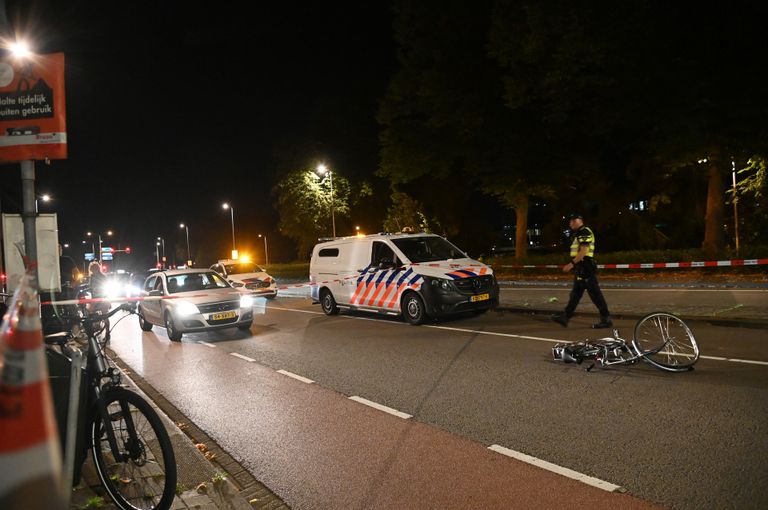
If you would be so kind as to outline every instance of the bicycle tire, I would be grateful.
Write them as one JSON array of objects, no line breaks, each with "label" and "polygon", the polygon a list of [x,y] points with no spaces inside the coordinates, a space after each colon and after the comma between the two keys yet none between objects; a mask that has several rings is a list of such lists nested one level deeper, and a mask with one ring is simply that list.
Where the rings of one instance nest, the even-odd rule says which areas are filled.
[{"label": "bicycle tire", "polygon": [[[109,496],[121,510],[168,510],[173,502],[176,488],[177,472],[175,457],[169,436],[158,415],[142,397],[132,391],[121,388],[113,388],[102,396],[106,401],[108,411],[111,417],[118,446],[124,453],[133,448],[134,454],[125,462],[116,461],[109,445],[102,422],[101,416],[97,413],[92,425],[91,446],[96,470],[102,484]],[[131,442],[122,411],[122,404],[126,404],[132,417],[137,435],[137,442]]]},{"label": "bicycle tire", "polygon": [[673,314],[665,312],[653,312],[640,319],[635,326],[632,344],[634,349],[643,360],[660,369],[675,372],[691,370],[701,354],[694,336],[690,329],[681,318]]}]

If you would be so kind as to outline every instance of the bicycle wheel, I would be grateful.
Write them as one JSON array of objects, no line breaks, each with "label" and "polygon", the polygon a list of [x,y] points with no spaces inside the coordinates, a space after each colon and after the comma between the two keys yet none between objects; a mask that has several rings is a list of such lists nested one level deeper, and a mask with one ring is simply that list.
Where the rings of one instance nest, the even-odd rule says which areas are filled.
[{"label": "bicycle wheel", "polygon": [[660,369],[670,371],[683,371],[692,369],[699,357],[699,348],[691,331],[682,319],[670,313],[662,312],[654,312],[640,319],[635,327],[632,344],[637,353],[646,361]]},{"label": "bicycle wheel", "polygon": [[[170,508],[175,494],[177,475],[175,457],[169,437],[159,417],[149,404],[137,394],[122,388],[112,388],[104,396],[111,421],[108,425],[112,427],[120,454],[126,457],[122,460],[116,459],[110,447],[101,417],[98,413],[92,427],[92,453],[100,480],[110,497],[118,507],[124,510],[166,510]],[[130,433],[127,418],[132,421],[135,432],[135,437]]]}]

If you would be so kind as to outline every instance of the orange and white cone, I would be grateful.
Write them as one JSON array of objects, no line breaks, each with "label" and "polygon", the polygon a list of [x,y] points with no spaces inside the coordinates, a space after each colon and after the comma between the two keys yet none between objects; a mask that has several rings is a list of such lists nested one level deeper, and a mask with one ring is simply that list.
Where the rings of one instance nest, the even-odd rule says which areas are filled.
[{"label": "orange and white cone", "polygon": [[37,290],[33,287],[34,277],[26,276],[17,290],[9,308],[0,331],[0,508],[6,510],[64,509],[66,505],[61,487],[62,459],[48,377],[39,312]]}]

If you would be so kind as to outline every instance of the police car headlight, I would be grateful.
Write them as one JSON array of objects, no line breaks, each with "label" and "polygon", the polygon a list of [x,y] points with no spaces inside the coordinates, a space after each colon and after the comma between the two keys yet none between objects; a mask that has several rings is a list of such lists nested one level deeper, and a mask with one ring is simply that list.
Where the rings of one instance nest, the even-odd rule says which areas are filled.
[{"label": "police car headlight", "polygon": [[179,316],[187,316],[200,313],[196,305],[186,301],[182,301],[177,303],[176,310]]},{"label": "police car headlight", "polygon": [[453,286],[450,280],[439,278],[431,278],[429,283],[433,286],[441,289],[446,291],[453,290]]},{"label": "police car headlight", "polygon": [[254,300],[253,302],[253,297],[250,295],[242,295],[240,299],[240,307],[243,308],[249,308],[253,306]]}]

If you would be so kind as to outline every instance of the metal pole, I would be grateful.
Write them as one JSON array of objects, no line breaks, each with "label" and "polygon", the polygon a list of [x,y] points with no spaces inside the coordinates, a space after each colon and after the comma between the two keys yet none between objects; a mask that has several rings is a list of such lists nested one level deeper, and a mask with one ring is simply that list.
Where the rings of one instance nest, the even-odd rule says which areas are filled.
[{"label": "metal pole", "polygon": [[191,261],[191,254],[189,241],[189,237],[188,226],[185,225],[186,237],[187,245],[188,259],[187,259],[190,263]]},{"label": "metal pole", "polygon": [[737,205],[738,199],[736,183],[736,172],[735,161],[732,161],[732,174],[733,196],[734,224],[735,222],[735,245],[737,257],[739,254],[740,246],[739,231],[738,212]]},{"label": "metal pole", "polygon": [[35,174],[34,161],[30,160],[23,160],[21,164],[22,196],[23,200],[23,210],[22,214],[25,243],[25,254],[30,264],[33,264],[33,272],[36,286],[38,273],[36,264],[37,260],[36,225],[35,196]]},{"label": "metal pole", "polygon": [[332,222],[333,236],[335,239],[336,235],[335,223],[334,204],[333,181],[332,178],[332,171],[329,170],[330,185],[331,203]]},{"label": "metal pole", "polygon": [[235,238],[234,217],[234,209],[231,205],[230,207],[231,215],[232,235],[232,243],[233,249],[232,247],[233,253],[236,249]]}]

